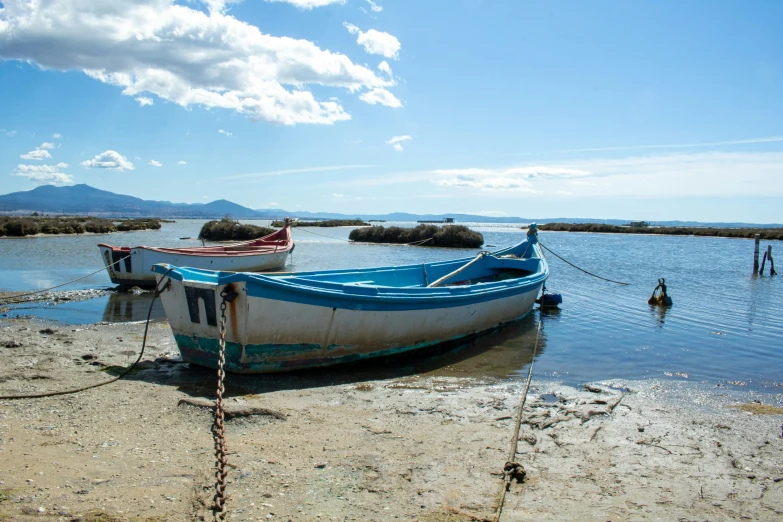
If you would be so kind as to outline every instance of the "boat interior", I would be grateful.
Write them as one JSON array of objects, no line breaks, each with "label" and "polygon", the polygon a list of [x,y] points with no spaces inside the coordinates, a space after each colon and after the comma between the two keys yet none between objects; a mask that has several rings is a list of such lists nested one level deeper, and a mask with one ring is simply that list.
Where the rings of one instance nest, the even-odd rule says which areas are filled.
[{"label": "boat interior", "polygon": [[[460,260],[448,262],[378,268],[367,270],[335,271],[328,272],[291,274],[282,278],[293,284],[300,284],[313,287],[330,288],[340,287],[345,285],[360,286],[404,288],[424,288],[465,266],[469,261]],[[541,271],[541,258],[531,258],[521,259],[513,257],[504,258],[486,255],[466,268],[443,281],[439,286],[460,286],[511,280],[528,276]]]},{"label": "boat interior", "polygon": [[[295,286],[347,292],[357,294],[365,293],[362,289],[372,293],[386,289],[404,289],[418,294],[417,288],[423,290],[435,286],[442,288],[449,287],[456,291],[458,287],[477,289],[478,285],[504,283],[511,284],[515,281],[530,276],[541,275],[545,277],[549,270],[538,246],[525,241],[518,245],[492,253],[480,252],[476,257],[412,265],[302,272],[290,272],[241,274],[248,279],[262,279]],[[234,278],[234,272],[218,272],[188,268],[178,268],[179,278],[195,282],[210,284],[223,284]],[[160,274],[167,269],[169,265],[156,265],[152,268]]]}]

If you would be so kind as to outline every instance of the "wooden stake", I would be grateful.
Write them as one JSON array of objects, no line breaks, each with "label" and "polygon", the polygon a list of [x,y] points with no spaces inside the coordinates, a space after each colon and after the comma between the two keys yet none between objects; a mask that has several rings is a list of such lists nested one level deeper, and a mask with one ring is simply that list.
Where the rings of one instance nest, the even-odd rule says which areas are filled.
[{"label": "wooden stake", "polygon": [[755,244],[754,257],[753,274],[757,273],[759,269],[759,254],[760,238],[760,234],[755,234]]},{"label": "wooden stake", "polygon": [[772,250],[771,245],[768,245],[767,254],[766,254],[770,262],[770,276],[775,275],[776,275],[776,272],[774,268],[774,261],[772,257]]}]

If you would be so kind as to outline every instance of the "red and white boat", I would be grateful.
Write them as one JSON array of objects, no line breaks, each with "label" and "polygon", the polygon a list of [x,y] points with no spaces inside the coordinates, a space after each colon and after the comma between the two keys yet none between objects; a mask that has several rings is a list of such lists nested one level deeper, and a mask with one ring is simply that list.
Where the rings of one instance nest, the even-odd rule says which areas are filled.
[{"label": "red and white boat", "polygon": [[254,240],[222,246],[213,246],[182,248],[170,248],[139,246],[135,247],[121,247],[104,244],[98,245],[112,282],[119,285],[132,286],[155,286],[155,276],[151,269],[153,265],[164,263],[180,267],[188,267],[211,270],[237,272],[257,272],[283,267],[295,246],[291,236],[290,220],[286,218],[285,227],[271,234]]}]

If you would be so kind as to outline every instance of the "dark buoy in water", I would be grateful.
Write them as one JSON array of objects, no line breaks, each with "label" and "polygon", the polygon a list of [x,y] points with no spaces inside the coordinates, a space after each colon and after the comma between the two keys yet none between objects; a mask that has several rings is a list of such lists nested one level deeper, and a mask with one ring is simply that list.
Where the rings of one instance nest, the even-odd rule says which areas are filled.
[{"label": "dark buoy in water", "polygon": [[543,307],[553,307],[557,306],[563,302],[561,294],[550,294],[544,293],[540,298],[535,301]]},{"label": "dark buoy in water", "polygon": [[673,303],[671,298],[667,294],[667,287],[665,284],[665,278],[660,278],[657,285],[647,303],[651,305],[667,306],[671,306]]}]

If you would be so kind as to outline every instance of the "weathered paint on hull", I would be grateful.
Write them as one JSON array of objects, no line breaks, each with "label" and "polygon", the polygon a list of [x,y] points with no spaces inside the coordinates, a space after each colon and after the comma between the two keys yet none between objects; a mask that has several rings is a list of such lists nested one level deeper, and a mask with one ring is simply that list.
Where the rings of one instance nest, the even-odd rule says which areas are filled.
[{"label": "weathered paint on hull", "polygon": [[[227,325],[226,370],[237,373],[266,373],[327,366],[398,354],[471,337],[494,329],[501,325],[518,319],[530,312],[541,286],[529,287],[523,292],[499,299],[462,306],[411,310],[375,311],[334,308],[248,296],[243,283],[233,283],[232,288],[239,296],[226,307]],[[220,286],[172,280],[170,289],[160,295],[183,359],[192,363],[213,368],[217,366]],[[185,285],[198,288],[205,292],[196,304],[198,310],[188,309]]]},{"label": "weathered paint on hull", "polygon": [[130,248],[130,259],[112,265],[112,251],[109,247],[99,246],[104,264],[109,265],[107,270],[112,283],[127,286],[154,286],[156,279],[152,269],[152,265],[163,263],[171,264],[176,266],[237,272],[256,272],[278,268],[286,264],[289,252],[288,250],[276,253],[267,253],[256,256],[218,256],[214,257],[206,256],[180,255],[149,250],[142,248]]}]

